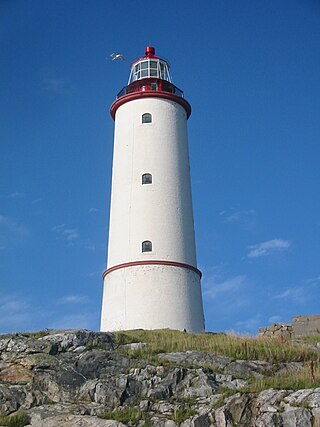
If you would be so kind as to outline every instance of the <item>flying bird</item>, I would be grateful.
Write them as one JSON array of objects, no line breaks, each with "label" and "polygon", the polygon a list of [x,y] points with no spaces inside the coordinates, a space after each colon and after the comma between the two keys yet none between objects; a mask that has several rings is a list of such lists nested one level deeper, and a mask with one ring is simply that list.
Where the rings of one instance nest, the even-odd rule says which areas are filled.
[{"label": "flying bird", "polygon": [[117,53],[113,53],[110,55],[113,61],[115,60],[122,59],[120,60],[125,60],[125,59],[124,55],[120,53],[116,54]]}]

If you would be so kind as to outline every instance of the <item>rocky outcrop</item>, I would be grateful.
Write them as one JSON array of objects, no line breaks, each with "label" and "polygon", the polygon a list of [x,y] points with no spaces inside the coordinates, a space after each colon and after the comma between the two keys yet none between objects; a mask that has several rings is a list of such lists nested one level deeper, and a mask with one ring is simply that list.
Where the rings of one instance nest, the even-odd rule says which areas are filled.
[{"label": "rocky outcrop", "polygon": [[294,316],[293,319],[292,325],[293,329],[293,333],[295,338],[309,336],[314,335],[312,336],[317,335],[320,337],[320,315],[303,315],[305,316],[299,315],[301,316]]},{"label": "rocky outcrop", "polygon": [[267,327],[263,327],[259,328],[259,331],[258,336],[263,337],[271,338],[288,340],[292,339],[294,335],[293,330],[292,324],[286,323],[273,323],[273,324]]},{"label": "rocky outcrop", "polygon": [[[286,390],[267,390],[258,394],[241,393],[241,389],[247,385],[249,376],[259,378],[275,372],[302,368],[300,363],[275,365],[267,362],[235,360],[208,352],[189,351],[182,353],[159,354],[155,364],[141,359],[130,358],[116,346],[113,334],[81,330],[71,331],[47,331],[41,334],[27,335],[0,335],[0,414],[11,414],[22,410],[30,415],[30,426],[63,427],[83,426],[94,427],[106,426],[115,427],[130,424],[128,411],[135,411],[137,425],[152,425],[162,427],[172,427],[180,425],[184,427],[229,427],[233,426],[254,427],[296,427],[320,426],[320,388],[295,392]],[[117,413],[117,420],[103,419],[97,417],[107,411]],[[133,346],[140,349],[147,344],[138,343]],[[236,393],[230,397],[224,397],[232,392]],[[230,389],[230,393],[223,392]]]},{"label": "rocky outcrop", "polygon": [[311,336],[319,336],[319,342],[320,340],[320,315],[301,315],[299,316],[294,316],[291,323],[273,323],[271,326],[258,328],[260,329],[258,335],[264,337],[289,340],[295,338],[301,338]]}]

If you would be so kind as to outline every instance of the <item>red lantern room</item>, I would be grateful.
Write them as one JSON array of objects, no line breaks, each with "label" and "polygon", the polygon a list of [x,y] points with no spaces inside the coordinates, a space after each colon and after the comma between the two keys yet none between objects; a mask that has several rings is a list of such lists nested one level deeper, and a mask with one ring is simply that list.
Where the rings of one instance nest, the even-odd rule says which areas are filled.
[{"label": "red lantern room", "polygon": [[155,48],[151,46],[147,46],[145,52],[145,56],[134,61],[131,65],[131,70],[128,83],[118,94],[116,100],[112,105],[110,111],[113,118],[115,118],[115,114],[118,107],[128,101],[142,96],[155,97],[160,97],[174,100],[185,108],[188,118],[191,113],[191,106],[184,98],[183,91],[176,87],[172,82],[169,70],[170,66],[168,61],[155,55]]}]

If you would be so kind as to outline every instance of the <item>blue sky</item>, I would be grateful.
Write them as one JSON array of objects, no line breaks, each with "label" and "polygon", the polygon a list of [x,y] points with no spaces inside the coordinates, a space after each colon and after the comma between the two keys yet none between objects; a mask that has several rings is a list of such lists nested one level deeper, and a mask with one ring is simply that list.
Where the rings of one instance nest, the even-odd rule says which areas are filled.
[{"label": "blue sky", "polygon": [[[320,200],[319,196],[320,120],[320,2],[315,0],[216,0],[196,2],[163,0],[157,4],[145,1],[67,0],[1,0],[0,7],[0,332],[72,327],[99,328],[102,288],[101,274],[105,267],[107,240],[113,134],[113,122],[109,114],[109,107],[117,93],[127,82],[130,62],[142,54],[147,43],[154,44],[157,53],[169,59],[174,83],[183,90],[193,109],[189,122],[189,137],[198,262],[204,276],[202,281],[207,331],[231,330],[255,335],[257,328],[275,321],[290,321],[292,315],[320,313]],[[108,56],[113,52],[122,52],[128,59],[124,62],[112,62]]]}]

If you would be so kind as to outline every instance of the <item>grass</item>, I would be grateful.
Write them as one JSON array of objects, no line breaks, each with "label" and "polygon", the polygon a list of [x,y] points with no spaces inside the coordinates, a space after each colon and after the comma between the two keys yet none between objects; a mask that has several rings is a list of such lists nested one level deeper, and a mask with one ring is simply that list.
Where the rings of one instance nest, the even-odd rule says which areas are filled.
[{"label": "grass", "polygon": [[35,332],[27,332],[21,333],[22,336],[28,338],[38,339],[48,335],[48,331],[39,331]]},{"label": "grass", "polygon": [[272,363],[279,363],[295,361],[303,362],[316,361],[320,361],[320,352],[307,348],[301,345],[295,344],[282,340],[272,340],[264,338],[241,337],[241,336],[221,334],[193,334],[170,330],[156,330],[152,331],[136,330],[116,333],[116,341],[118,345],[136,342],[145,342],[149,344],[148,346],[137,350],[123,349],[118,350],[126,353],[129,357],[136,358],[141,358],[149,360],[153,360],[157,354],[164,352],[184,352],[188,350],[192,350],[213,352],[220,355],[228,356],[234,359],[251,360],[261,360],[268,361]]},{"label": "grass", "polygon": [[[151,425],[150,421],[147,416],[147,414],[141,411],[137,408],[133,406],[124,406],[119,408],[112,411],[106,411],[100,414],[99,418],[111,420],[115,420],[121,422],[125,424],[137,425],[141,421],[145,422],[141,427],[150,427]],[[183,404],[179,409],[175,410],[170,419],[178,422],[182,422],[196,413],[189,404]]]},{"label": "grass", "polygon": [[240,389],[241,393],[246,392],[260,392],[267,389],[271,388],[275,389],[298,390],[303,389],[314,388],[319,387],[320,381],[320,363],[315,364],[311,362],[306,364],[303,369],[296,371],[289,371],[269,377],[262,378],[256,379],[252,379],[249,385]]},{"label": "grass", "polygon": [[86,344],[85,345],[86,349],[89,350],[105,350],[106,348],[106,346],[102,344],[96,344],[88,343]]},{"label": "grass", "polygon": [[[138,409],[135,407],[129,406],[127,407],[121,407],[121,409],[116,409],[112,411],[108,411],[104,412],[99,415],[99,418],[111,420],[115,420],[120,422],[125,423],[137,424],[140,420],[144,419],[145,415]],[[147,423],[147,420],[144,422]]]},{"label": "grass", "polygon": [[217,394],[222,394],[224,399],[238,393],[241,390],[239,389],[233,388],[229,388],[221,386],[217,389]]},{"label": "grass", "polygon": [[295,340],[298,342],[311,344],[315,345],[320,342],[320,335],[312,335],[314,336],[310,336],[298,338]]},{"label": "grass", "polygon": [[306,409],[311,409],[310,404],[308,402],[302,401],[304,402],[292,402],[291,401],[290,406],[303,408]]},{"label": "grass", "polygon": [[0,415],[0,426],[18,427],[22,427],[27,425],[30,423],[30,419],[28,415],[23,412],[17,412],[16,414],[10,415]]},{"label": "grass", "polygon": [[188,407],[182,407],[180,408],[175,410],[173,414],[170,418],[172,420],[176,422],[182,422],[194,415],[195,415],[195,411],[192,408]]},{"label": "grass", "polygon": [[224,405],[224,397],[222,396],[212,405],[212,409],[216,410],[220,408]]}]

